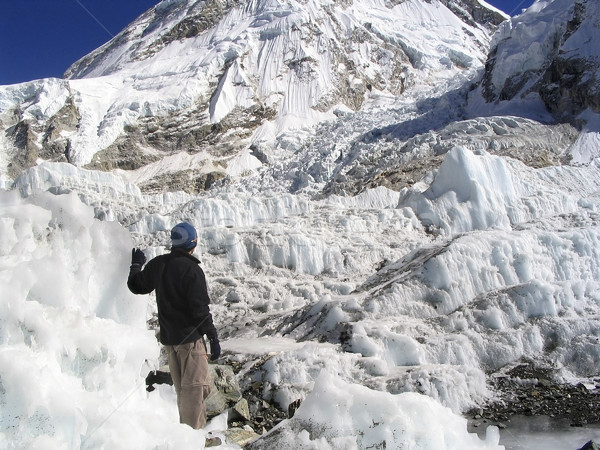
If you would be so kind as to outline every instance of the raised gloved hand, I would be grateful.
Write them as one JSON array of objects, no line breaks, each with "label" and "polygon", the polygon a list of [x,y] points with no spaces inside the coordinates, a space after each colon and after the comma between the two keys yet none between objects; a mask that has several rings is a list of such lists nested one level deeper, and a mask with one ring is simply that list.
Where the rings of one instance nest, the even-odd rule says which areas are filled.
[{"label": "raised gloved hand", "polygon": [[131,265],[134,266],[139,266],[140,268],[144,265],[146,261],[146,257],[142,250],[141,250],[137,248],[133,248],[132,250]]},{"label": "raised gloved hand", "polygon": [[210,358],[211,361],[217,360],[221,353],[221,349],[219,341],[217,336],[214,336],[210,338],[209,337],[211,355]]}]

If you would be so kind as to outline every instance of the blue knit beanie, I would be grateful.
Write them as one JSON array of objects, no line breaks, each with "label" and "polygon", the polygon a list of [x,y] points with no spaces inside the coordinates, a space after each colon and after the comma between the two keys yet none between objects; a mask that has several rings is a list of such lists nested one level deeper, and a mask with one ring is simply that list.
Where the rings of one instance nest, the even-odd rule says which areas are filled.
[{"label": "blue knit beanie", "polygon": [[197,234],[195,228],[187,222],[184,222],[177,225],[171,230],[171,234],[172,248],[182,248],[187,250],[191,250],[196,246],[197,242]]}]

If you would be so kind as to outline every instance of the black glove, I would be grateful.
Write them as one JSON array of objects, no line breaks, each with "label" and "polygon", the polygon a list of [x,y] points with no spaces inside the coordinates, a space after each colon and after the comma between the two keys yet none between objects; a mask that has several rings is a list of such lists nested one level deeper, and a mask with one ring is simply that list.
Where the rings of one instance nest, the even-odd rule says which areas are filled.
[{"label": "black glove", "polygon": [[221,353],[221,349],[219,341],[217,337],[213,335],[213,337],[209,339],[210,345],[211,354],[210,359],[212,361],[217,360]]},{"label": "black glove", "polygon": [[131,265],[133,266],[137,266],[142,267],[146,261],[146,257],[142,250],[141,250],[137,248],[133,248],[132,250]]}]

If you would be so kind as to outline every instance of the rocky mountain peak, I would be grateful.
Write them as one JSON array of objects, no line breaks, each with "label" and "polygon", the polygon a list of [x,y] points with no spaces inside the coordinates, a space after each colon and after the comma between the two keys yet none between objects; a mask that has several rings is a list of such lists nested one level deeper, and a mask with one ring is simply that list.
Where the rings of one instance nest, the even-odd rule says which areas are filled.
[{"label": "rocky mountain peak", "polygon": [[[65,78],[79,78],[109,74],[121,69],[129,62],[144,60],[154,55],[174,42],[195,38],[218,26],[223,21],[236,15],[241,18],[254,17],[253,26],[272,21],[273,17],[284,17],[293,12],[312,15],[319,22],[323,20],[323,11],[333,20],[336,12],[348,10],[352,14],[352,8],[366,2],[337,0],[326,2],[289,2],[254,1],[247,4],[239,0],[179,0],[177,1],[163,1],[138,18],[110,42],[73,64],[65,74]],[[484,28],[491,32],[495,31],[498,25],[508,17],[486,7],[476,0],[387,0],[379,5],[382,9],[392,10],[400,5],[413,3],[413,8],[420,8],[420,4],[432,4],[437,7],[443,5],[467,25],[477,28]],[[349,37],[341,34],[341,39]]]}]

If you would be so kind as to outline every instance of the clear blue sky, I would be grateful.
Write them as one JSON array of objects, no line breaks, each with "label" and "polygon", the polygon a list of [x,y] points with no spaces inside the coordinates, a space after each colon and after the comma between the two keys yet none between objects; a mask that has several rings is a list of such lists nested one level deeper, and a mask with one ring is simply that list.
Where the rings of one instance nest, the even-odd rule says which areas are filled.
[{"label": "clear blue sky", "polygon": [[[108,41],[141,14],[159,2],[158,0],[0,0],[0,85],[12,84],[46,77],[60,77],[71,64]],[[532,4],[534,0],[485,0],[490,4],[513,16]]]}]

